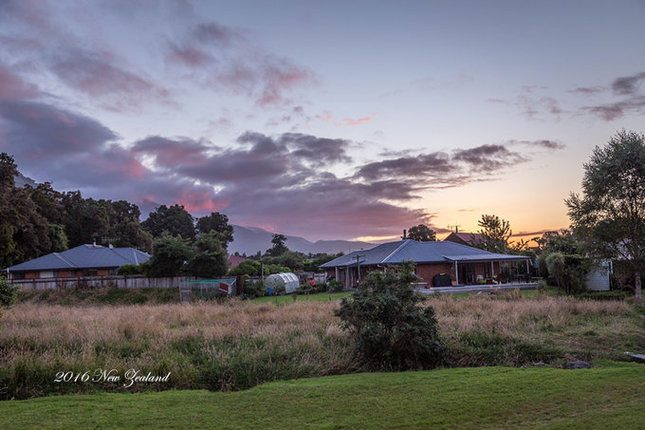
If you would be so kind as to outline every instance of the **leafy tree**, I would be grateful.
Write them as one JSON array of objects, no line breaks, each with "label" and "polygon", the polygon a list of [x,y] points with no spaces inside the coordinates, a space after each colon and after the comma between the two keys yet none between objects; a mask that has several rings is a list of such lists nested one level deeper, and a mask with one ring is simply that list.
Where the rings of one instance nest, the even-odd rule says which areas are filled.
[{"label": "leafy tree", "polygon": [[441,363],[444,347],[439,338],[434,309],[430,306],[422,306],[423,298],[416,292],[411,283],[417,280],[412,262],[403,265],[396,274],[391,271],[385,274],[378,272],[371,272],[350,298],[343,298],[340,309],[335,312],[344,322],[344,326],[355,338],[358,355],[368,365],[375,368],[402,370],[434,367]]},{"label": "leafy tree", "polygon": [[435,231],[431,229],[427,226],[423,224],[418,224],[420,225],[414,226],[409,228],[408,233],[408,238],[413,240],[420,241],[436,241],[436,235]]},{"label": "leafy tree", "polygon": [[223,235],[226,243],[225,245],[233,241],[233,227],[227,222],[229,221],[227,216],[218,212],[212,212],[210,215],[198,218],[196,226],[199,233],[207,233],[210,231],[214,231]]},{"label": "leafy tree", "polygon": [[581,253],[580,243],[574,236],[572,230],[565,230],[561,231],[545,232],[542,237],[535,240],[538,245],[538,251],[541,253],[560,252],[564,254],[577,254]]},{"label": "leafy tree", "polygon": [[508,240],[512,234],[509,222],[500,218],[495,215],[483,215],[477,225],[481,228],[478,233],[482,236],[483,242],[478,246],[481,248],[494,253],[505,253],[509,249]]},{"label": "leafy tree", "polygon": [[299,252],[289,251],[288,250],[275,257],[268,256],[263,259],[265,264],[272,264],[289,268],[289,271],[297,272],[298,271],[302,271],[305,264],[306,259],[305,255]]},{"label": "leafy tree", "polygon": [[68,245],[69,241],[63,226],[59,224],[49,224],[49,237],[51,245],[51,252],[60,252],[68,249]]},{"label": "leafy tree", "polygon": [[0,153],[0,208],[0,267],[6,267],[18,262],[37,257],[49,251],[51,244],[48,233],[48,225],[46,220],[38,213],[36,205],[31,200],[28,193],[24,188],[15,188],[15,175],[19,172],[12,156],[5,153]]},{"label": "leafy tree", "polygon": [[290,250],[285,244],[287,240],[287,236],[280,234],[273,234],[272,241],[273,247],[266,251],[266,255],[275,257],[279,256]]},{"label": "leafy tree", "polygon": [[18,173],[17,166],[12,156],[6,153],[2,152],[0,155],[0,197],[6,197],[15,185],[15,177]]},{"label": "leafy tree", "polygon": [[35,204],[29,198],[28,192],[24,189],[14,187],[9,196],[7,207],[2,214],[3,223],[7,223],[13,232],[12,242],[15,249],[11,264],[24,261],[38,257],[49,252],[51,248],[51,243],[49,235],[49,225],[46,219],[41,216],[38,212]]},{"label": "leafy tree", "polygon": [[149,261],[149,274],[154,277],[171,276],[177,276],[183,268],[186,261],[190,260],[193,255],[193,251],[189,243],[189,239],[185,239],[178,235],[174,236],[166,233],[154,241],[151,259]]},{"label": "leafy tree", "polygon": [[178,235],[191,241],[195,240],[195,229],[193,217],[185,210],[183,205],[176,204],[169,207],[163,205],[159,206],[156,210],[150,213],[148,218],[141,223],[142,227],[155,238],[160,237],[164,232],[168,232],[169,234],[174,236]]},{"label": "leafy tree", "polygon": [[213,278],[225,275],[228,270],[228,256],[225,245],[227,240],[222,233],[218,233],[213,230],[211,230],[206,233],[201,234],[195,245],[194,255],[188,263],[187,271],[196,276]]},{"label": "leafy tree", "polygon": [[336,255],[321,253],[323,254],[317,254],[312,258],[308,260],[305,260],[303,268],[304,271],[314,272],[318,271],[320,266],[340,256],[344,255],[342,252]]},{"label": "leafy tree", "polygon": [[645,269],[645,134],[623,130],[614,135],[605,146],[595,148],[589,162],[583,165],[585,172],[582,184],[583,194],[571,193],[570,197],[565,201],[574,231],[583,241],[585,247],[594,257],[619,259],[627,263],[634,274],[636,298],[641,299],[641,276]]},{"label": "leafy tree", "polygon": [[237,266],[230,270],[229,274],[233,276],[243,275],[254,276],[260,276],[261,266],[261,262],[249,259],[242,262]]},{"label": "leafy tree", "polygon": [[140,215],[139,207],[135,204],[124,200],[115,201],[105,200],[101,200],[102,203],[108,216],[108,229],[106,236],[102,242],[106,244],[110,243],[119,247],[131,247],[140,249],[146,251],[150,250],[152,242],[152,236],[144,230],[139,221]]},{"label": "leafy tree", "polygon": [[264,276],[267,276],[273,274],[289,272],[291,271],[291,269],[287,267],[278,265],[279,264],[264,264],[263,270],[264,274]]},{"label": "leafy tree", "polygon": [[62,204],[64,212],[63,219],[63,224],[69,240],[69,246],[73,248],[80,245],[92,243],[108,235],[109,231],[109,214],[106,210],[105,204],[90,198],[84,199],[79,191],[65,192],[62,197]]},{"label": "leafy tree", "polygon": [[562,289],[568,294],[578,293],[586,290],[586,276],[589,272],[591,265],[590,261],[582,256],[578,255],[566,255],[559,252],[554,252],[546,255],[544,260],[548,270],[549,275],[555,279],[558,288]]},{"label": "leafy tree", "polygon": [[25,188],[29,193],[31,199],[35,204],[40,214],[51,224],[56,224],[63,225],[64,219],[64,208],[62,203],[63,193],[54,190],[49,182],[46,182],[32,187],[26,184]]}]

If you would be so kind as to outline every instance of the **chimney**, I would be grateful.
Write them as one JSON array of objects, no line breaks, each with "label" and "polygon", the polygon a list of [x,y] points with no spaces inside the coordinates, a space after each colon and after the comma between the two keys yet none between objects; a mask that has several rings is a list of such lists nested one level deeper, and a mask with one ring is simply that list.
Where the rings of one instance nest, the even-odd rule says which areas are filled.
[{"label": "chimney", "polygon": [[458,229],[459,226],[455,226],[455,233],[458,233],[459,232]]},{"label": "chimney", "polygon": [[403,231],[403,235],[402,239],[405,240],[407,239],[407,233],[405,228]]}]

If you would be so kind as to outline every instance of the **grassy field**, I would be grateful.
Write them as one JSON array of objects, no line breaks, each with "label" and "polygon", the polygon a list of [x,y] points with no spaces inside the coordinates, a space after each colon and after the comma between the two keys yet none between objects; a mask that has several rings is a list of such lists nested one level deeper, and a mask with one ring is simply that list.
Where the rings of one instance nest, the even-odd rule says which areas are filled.
[{"label": "grassy field", "polygon": [[21,401],[0,401],[0,428],[13,429],[44,428],[183,428],[187,427],[233,429],[260,428],[264,429],[335,428],[575,428],[583,429],[598,428],[634,429],[645,427],[645,365],[606,362],[595,369],[569,370],[546,368],[525,369],[496,367],[448,369],[418,372],[358,374],[296,380],[266,384],[246,391],[230,393],[199,391],[168,391],[160,393],[125,394],[105,394],[77,396],[58,396]]},{"label": "grassy field", "polygon": [[[38,301],[24,302],[5,312],[0,322],[0,399],[26,398],[55,394],[177,389],[241,390],[266,382],[299,378],[353,373],[364,371],[354,358],[351,340],[333,313],[339,301],[295,301],[288,296],[285,302],[260,303],[234,300],[222,304],[207,302],[188,304],[130,305],[49,305]],[[529,365],[541,361],[557,367],[572,359],[625,359],[624,351],[645,352],[645,333],[642,316],[644,311],[625,301],[604,302],[561,297],[523,298],[517,294],[510,293],[496,298],[485,295],[456,298],[451,296],[433,297],[426,302],[436,308],[441,336],[447,347],[447,366]],[[155,374],[173,374],[170,382],[124,389],[117,384],[61,384],[54,381],[56,372],[85,372],[97,369],[116,369],[120,374],[131,368]]]}]

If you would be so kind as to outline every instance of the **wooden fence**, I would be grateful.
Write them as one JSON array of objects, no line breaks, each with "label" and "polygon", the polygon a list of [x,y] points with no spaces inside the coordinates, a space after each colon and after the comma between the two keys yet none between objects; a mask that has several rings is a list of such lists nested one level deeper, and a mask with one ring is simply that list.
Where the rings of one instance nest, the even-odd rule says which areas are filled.
[{"label": "wooden fence", "polygon": [[28,279],[9,281],[15,285],[19,285],[25,289],[34,289],[38,290],[55,289],[82,288],[97,288],[106,287],[129,288],[179,288],[186,282],[204,279],[190,276],[184,276],[153,278],[148,278],[142,275],[132,275],[130,276],[98,276],[94,277],[60,278]]}]

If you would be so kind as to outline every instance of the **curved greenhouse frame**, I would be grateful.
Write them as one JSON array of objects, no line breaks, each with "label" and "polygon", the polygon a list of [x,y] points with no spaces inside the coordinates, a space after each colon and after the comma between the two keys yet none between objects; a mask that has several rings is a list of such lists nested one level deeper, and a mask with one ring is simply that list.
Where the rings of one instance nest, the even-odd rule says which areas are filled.
[{"label": "curved greenhouse frame", "polygon": [[293,273],[280,273],[276,274],[270,275],[265,279],[265,286],[275,292],[279,287],[284,286],[286,294],[291,293],[295,291],[299,286],[299,281],[298,276]]}]

